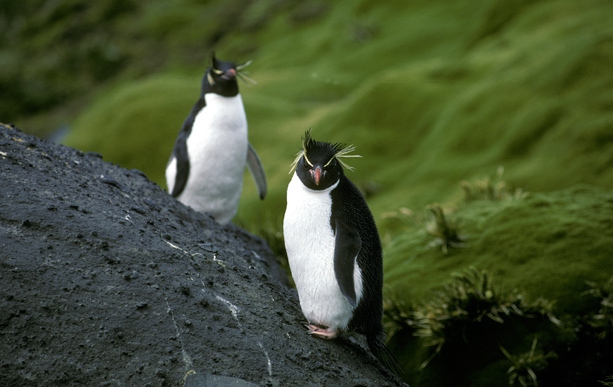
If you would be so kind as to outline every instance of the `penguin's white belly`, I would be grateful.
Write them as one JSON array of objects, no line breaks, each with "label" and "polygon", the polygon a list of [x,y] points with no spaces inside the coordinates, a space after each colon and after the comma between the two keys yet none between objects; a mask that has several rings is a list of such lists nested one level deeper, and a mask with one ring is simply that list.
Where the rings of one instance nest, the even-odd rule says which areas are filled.
[{"label": "penguin's white belly", "polygon": [[196,117],[187,144],[190,166],[190,171],[187,183],[184,190],[178,198],[182,202],[198,211],[210,213],[219,223],[227,223],[233,218],[237,211],[242,188],[248,145],[247,122],[240,94],[234,97],[223,97],[216,94],[205,94],[206,107]]},{"label": "penguin's white belly", "polygon": [[[335,186],[325,191],[315,191],[307,189],[295,174],[288,187],[287,198],[287,207],[284,219],[284,235],[287,254],[291,271],[299,296],[302,311],[309,322],[335,329],[345,330],[353,314],[353,308],[341,291],[334,270],[334,257],[335,237],[330,224],[331,209],[332,201],[330,192]],[[356,263],[354,270],[354,279],[358,303],[362,293],[361,273]]]}]

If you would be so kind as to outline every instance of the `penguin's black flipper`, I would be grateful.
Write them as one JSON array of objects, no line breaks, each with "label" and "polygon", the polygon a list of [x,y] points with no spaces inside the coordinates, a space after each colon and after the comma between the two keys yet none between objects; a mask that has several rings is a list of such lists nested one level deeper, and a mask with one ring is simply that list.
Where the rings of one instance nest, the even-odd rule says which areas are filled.
[{"label": "penguin's black flipper", "polygon": [[335,275],[340,288],[343,293],[351,305],[355,307],[357,304],[354,280],[354,270],[358,253],[361,247],[361,239],[357,230],[342,223],[337,221],[335,229],[334,267]]},{"label": "penguin's black flipper", "polygon": [[180,134],[174,149],[173,154],[176,160],[176,173],[173,188],[171,194],[173,197],[177,197],[181,194],[185,187],[189,176],[190,165],[187,147],[186,138],[180,138],[182,137],[188,137],[182,132]]},{"label": "penguin's black flipper", "polygon": [[267,191],[267,185],[265,173],[259,158],[255,150],[251,144],[248,145],[247,161],[247,165],[250,172],[255,182],[261,200],[265,198]]},{"label": "penguin's black flipper", "polygon": [[187,139],[191,133],[193,124],[196,116],[202,108],[206,107],[206,101],[202,98],[200,98],[193,107],[190,113],[184,122],[177,138],[173,151],[172,157],[176,158],[176,173],[172,191],[171,194],[173,197],[177,197],[183,192],[188,180],[190,169],[190,165],[187,144]]}]

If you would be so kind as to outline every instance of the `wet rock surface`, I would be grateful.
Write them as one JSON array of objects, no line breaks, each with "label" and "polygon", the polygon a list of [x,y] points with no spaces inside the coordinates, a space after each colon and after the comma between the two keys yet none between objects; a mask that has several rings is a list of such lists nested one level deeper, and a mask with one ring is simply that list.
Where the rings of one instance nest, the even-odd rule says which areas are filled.
[{"label": "wet rock surface", "polygon": [[211,386],[216,385],[303,386],[394,386],[403,384],[379,365],[373,356],[352,340],[323,341],[307,336],[295,291],[288,287],[284,272],[265,242],[232,225],[221,226],[205,214],[199,214],[177,202],[137,170],[126,170],[102,160],[102,156],[47,142],[0,124],[0,384],[4,386]]}]

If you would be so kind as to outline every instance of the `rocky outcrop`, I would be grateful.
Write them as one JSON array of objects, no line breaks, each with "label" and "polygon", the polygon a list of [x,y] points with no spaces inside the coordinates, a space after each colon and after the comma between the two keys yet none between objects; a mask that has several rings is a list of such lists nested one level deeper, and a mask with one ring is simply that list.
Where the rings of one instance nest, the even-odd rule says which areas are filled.
[{"label": "rocky outcrop", "polygon": [[204,214],[197,213],[179,203],[137,170],[127,170],[103,161],[100,155],[82,152],[25,135],[11,126],[0,126],[0,386],[60,385],[73,386],[222,386],[395,386],[403,383],[383,369],[369,352],[353,340],[322,341],[306,335],[295,291],[286,286],[285,274],[265,242],[234,226],[222,226]]}]

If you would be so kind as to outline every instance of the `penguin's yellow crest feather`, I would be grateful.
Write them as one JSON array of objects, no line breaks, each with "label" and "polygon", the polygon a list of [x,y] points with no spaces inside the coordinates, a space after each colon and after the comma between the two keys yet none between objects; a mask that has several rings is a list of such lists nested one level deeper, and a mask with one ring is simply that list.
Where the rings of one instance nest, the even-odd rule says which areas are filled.
[{"label": "penguin's yellow crest feather", "polygon": [[354,145],[346,145],[339,143],[324,143],[318,142],[312,139],[310,133],[310,128],[305,134],[302,145],[302,149],[297,153],[295,158],[290,167],[289,175],[295,171],[300,159],[304,157],[305,161],[311,166],[314,166],[307,157],[307,148],[313,144],[318,144],[321,146],[329,146],[334,152],[333,156],[323,167],[327,167],[333,159],[336,159],[343,168],[352,171],[355,169],[342,160],[342,158],[359,158],[363,156],[351,153],[356,149]]}]

